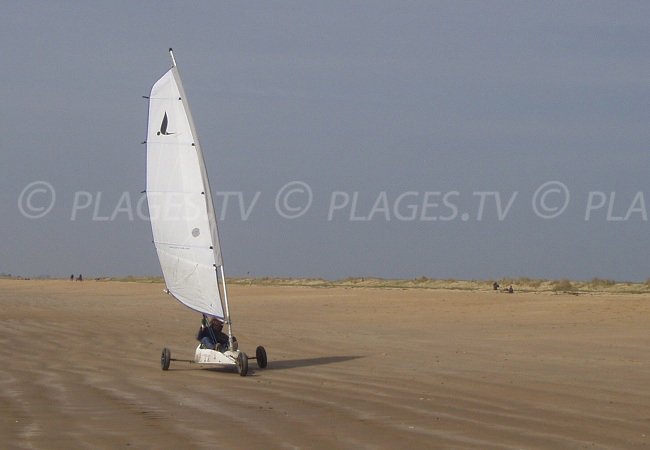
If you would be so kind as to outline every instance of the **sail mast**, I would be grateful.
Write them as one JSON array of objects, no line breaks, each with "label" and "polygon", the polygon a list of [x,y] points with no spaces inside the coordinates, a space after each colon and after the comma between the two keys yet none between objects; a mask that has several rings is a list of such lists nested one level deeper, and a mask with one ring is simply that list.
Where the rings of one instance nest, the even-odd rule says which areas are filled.
[{"label": "sail mast", "polygon": [[[223,303],[224,319],[228,326],[229,348],[233,348],[232,322],[231,322],[228,302],[226,281],[224,272],[223,261],[221,253],[218,233],[218,229],[215,225],[215,239],[218,250],[216,257],[216,261],[215,268],[217,288],[219,288],[219,278],[221,282],[224,296],[220,299]],[[216,224],[216,218],[214,212],[214,207],[212,199],[211,192],[206,192],[206,200],[208,204],[208,209],[212,220]],[[207,171],[204,166],[204,159],[197,141],[196,146],[202,160],[206,187],[206,191],[210,191],[209,183],[207,177]],[[172,47],[169,51],[173,67],[176,68],[177,66]],[[197,133],[195,132],[193,122],[190,118],[190,125],[196,140],[198,141]],[[181,91],[183,91],[182,84],[179,79],[179,84]],[[183,101],[185,101],[185,96],[183,92]],[[188,114],[189,116],[189,107]]]},{"label": "sail mast", "polygon": [[173,49],[171,48],[169,48],[169,52],[171,57],[173,66],[176,67],[176,63],[173,53]]},{"label": "sail mast", "polygon": [[223,266],[223,265],[219,266],[223,287],[223,291],[224,313],[225,319],[228,326],[229,348],[233,349],[233,344],[232,323],[230,317],[227,292],[226,283]]}]

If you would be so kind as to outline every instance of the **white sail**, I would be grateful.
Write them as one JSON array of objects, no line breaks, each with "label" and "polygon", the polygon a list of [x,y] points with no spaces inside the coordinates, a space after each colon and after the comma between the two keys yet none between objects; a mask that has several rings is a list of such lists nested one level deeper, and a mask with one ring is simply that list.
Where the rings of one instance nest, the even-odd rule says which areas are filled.
[{"label": "white sail", "polygon": [[224,318],[224,309],[219,288],[217,269],[223,267],[212,198],[203,156],[175,62],[173,67],[154,84],[150,94],[147,141],[147,171],[146,190],[154,242],[160,262],[168,292],[185,305],[204,314]]}]

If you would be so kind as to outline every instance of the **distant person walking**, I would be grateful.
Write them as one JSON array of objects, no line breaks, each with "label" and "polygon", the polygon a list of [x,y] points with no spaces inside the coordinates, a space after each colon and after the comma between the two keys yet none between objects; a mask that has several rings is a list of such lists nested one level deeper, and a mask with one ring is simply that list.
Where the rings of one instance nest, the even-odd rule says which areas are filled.
[{"label": "distant person walking", "polygon": [[71,274],[70,277],[70,281],[74,281],[74,274]]},{"label": "distant person walking", "polygon": [[77,281],[83,281],[83,279],[82,274],[79,274],[78,278],[77,276]]}]

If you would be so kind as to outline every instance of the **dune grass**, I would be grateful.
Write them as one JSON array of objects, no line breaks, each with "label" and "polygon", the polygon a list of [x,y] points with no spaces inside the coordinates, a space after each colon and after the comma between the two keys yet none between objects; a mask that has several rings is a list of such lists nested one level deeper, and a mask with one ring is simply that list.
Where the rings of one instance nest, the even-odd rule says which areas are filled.
[{"label": "dune grass", "polygon": [[512,278],[505,278],[498,280],[476,280],[432,279],[425,276],[412,279],[388,279],[369,277],[353,277],[336,280],[327,280],[319,278],[303,279],[265,277],[261,278],[231,278],[227,280],[232,284],[271,286],[303,286],[323,288],[337,287],[358,288],[432,289],[439,289],[473,291],[480,291],[493,290],[493,282],[498,281],[501,291],[505,290],[508,286],[512,286],[515,292],[540,292],[582,294],[593,293],[650,293],[650,278],[645,282],[621,282],[596,278],[588,281],[579,281],[564,279],[555,280],[535,279],[526,277]]},{"label": "dune grass", "polygon": [[[227,277],[228,284],[239,285],[266,286],[297,286],[317,288],[331,288],[335,287],[352,288],[405,289],[428,289],[474,291],[492,291],[494,281],[500,285],[499,291],[504,291],[511,285],[515,292],[568,293],[573,295],[603,293],[638,294],[650,293],[650,277],[644,282],[625,282],[608,279],[595,278],[586,281],[570,280],[565,278],[553,280],[524,277],[511,278],[507,277],[495,280],[476,280],[439,279],[422,276],[411,279],[390,279],[374,277],[351,277],[335,280],[329,280],[322,278],[247,277]],[[162,276],[124,276],[122,277],[109,277],[89,278],[85,281],[94,281],[107,282],[112,281],[146,283],[164,283]],[[14,275],[2,274],[0,278],[23,279],[30,279]]]}]

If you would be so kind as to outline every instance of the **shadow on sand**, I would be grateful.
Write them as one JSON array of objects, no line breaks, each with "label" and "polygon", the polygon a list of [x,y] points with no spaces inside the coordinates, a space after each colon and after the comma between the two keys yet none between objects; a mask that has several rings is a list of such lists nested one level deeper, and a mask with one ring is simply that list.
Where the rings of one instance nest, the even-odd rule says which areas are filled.
[{"label": "shadow on sand", "polygon": [[327,357],[309,358],[302,359],[280,360],[281,361],[269,360],[268,367],[262,370],[282,370],[301,367],[305,367],[322,365],[331,364],[353,360],[362,358],[365,356],[331,356]]}]

